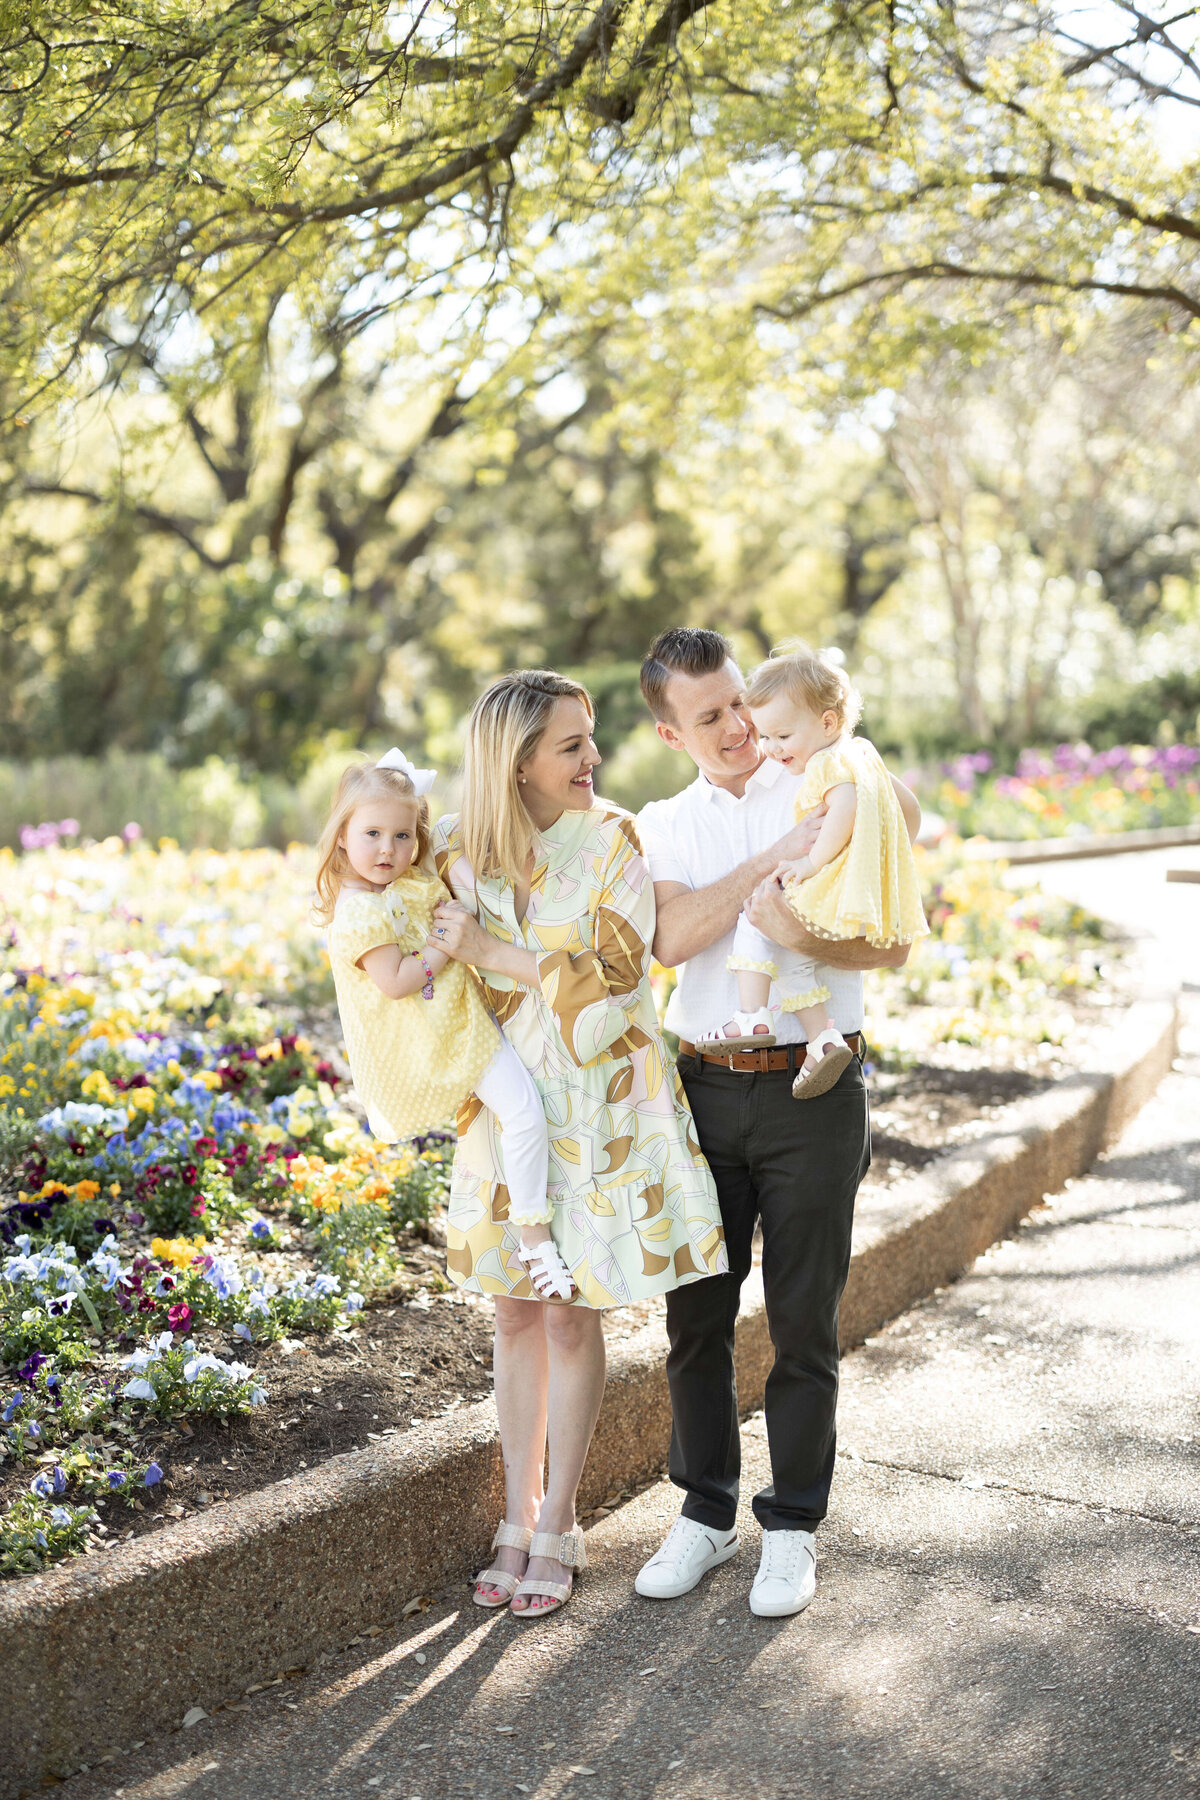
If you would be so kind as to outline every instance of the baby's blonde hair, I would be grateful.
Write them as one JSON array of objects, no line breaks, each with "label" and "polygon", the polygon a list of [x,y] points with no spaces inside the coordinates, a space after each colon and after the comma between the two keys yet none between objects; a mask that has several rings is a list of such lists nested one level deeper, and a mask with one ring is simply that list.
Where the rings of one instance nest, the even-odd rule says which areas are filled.
[{"label": "baby's blonde hair", "polygon": [[328,924],[332,919],[339,893],[351,866],[339,840],[352,814],[369,799],[381,796],[411,799],[416,809],[416,847],[410,868],[424,863],[429,846],[430,820],[428,801],[416,795],[411,779],[403,771],[361,763],[348,766],[340,777],[329,816],[319,839],[314,916],[319,923]]},{"label": "baby's blonde hair", "polygon": [[818,715],[832,710],[842,731],[852,732],[859,721],[862,710],[861,698],[842,669],[824,661],[812,648],[796,639],[774,649],[770,657],[754,670],[747,684],[746,696],[749,707],[761,706],[780,694]]},{"label": "baby's blonde hair", "polygon": [[515,884],[523,878],[533,836],[533,825],[521,796],[517,768],[534,753],[560,698],[579,699],[591,719],[595,714],[589,691],[578,682],[549,670],[521,670],[497,678],[476,701],[468,721],[464,759],[464,788],[461,821],[463,845],[467,860],[478,877],[504,875]]}]

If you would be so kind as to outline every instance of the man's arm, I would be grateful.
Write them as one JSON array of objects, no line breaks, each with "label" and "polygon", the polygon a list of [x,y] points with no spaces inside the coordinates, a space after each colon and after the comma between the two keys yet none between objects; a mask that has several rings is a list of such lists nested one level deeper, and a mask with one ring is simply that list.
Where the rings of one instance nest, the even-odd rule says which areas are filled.
[{"label": "man's arm", "polygon": [[[745,906],[748,921],[774,942],[809,956],[831,967],[858,972],[884,967],[901,967],[906,963],[911,946],[906,944],[885,948],[870,945],[863,936],[852,940],[830,940],[813,934],[797,920],[788,905],[778,882],[768,879],[757,886]],[[912,842],[920,828],[921,810],[916,796],[901,782],[891,776],[893,786]]]},{"label": "man's arm", "polygon": [[910,946],[906,944],[887,948],[872,947],[863,937],[850,940],[831,940],[813,934],[795,918],[778,883],[769,878],[757,887],[745,906],[746,916],[752,924],[774,942],[807,955],[829,966],[850,971],[863,971],[883,967],[900,967],[907,961]]},{"label": "man's arm", "polygon": [[815,840],[827,811],[824,806],[815,810],[767,850],[739,865],[728,875],[698,890],[672,880],[655,881],[656,925],[653,947],[655,959],[664,967],[676,967],[733,930],[745,902],[783,858],[806,855]]},{"label": "man's arm", "polygon": [[[674,881],[655,882],[657,918],[653,949],[656,960],[664,967],[674,967],[702,951],[734,928],[741,912],[781,860],[806,855],[814,844],[827,810],[825,806],[815,809],[767,851],[746,861],[721,880],[696,890]],[[842,944],[814,938],[799,926],[776,888],[788,924],[799,940],[772,928],[750,913],[751,921],[775,941],[814,956],[831,966],[859,970],[904,964],[908,948],[877,950],[861,939]],[[920,803],[904,784],[891,778],[912,841],[920,828]]]}]

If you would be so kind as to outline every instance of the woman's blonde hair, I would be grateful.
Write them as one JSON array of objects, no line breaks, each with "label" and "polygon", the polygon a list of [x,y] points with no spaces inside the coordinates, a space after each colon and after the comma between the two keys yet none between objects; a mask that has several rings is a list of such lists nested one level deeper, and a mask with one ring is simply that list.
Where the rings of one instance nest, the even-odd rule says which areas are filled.
[{"label": "woman's blonde hair", "polygon": [[532,755],[546,729],[559,698],[578,699],[594,719],[594,706],[588,690],[577,682],[548,670],[521,670],[497,678],[477,700],[469,716],[464,757],[464,791],[461,819],[463,849],[476,876],[502,875],[517,884],[525,874],[534,830],[523,801],[517,774],[518,766]]},{"label": "woman's blonde hair", "polygon": [[382,796],[411,799],[416,809],[416,846],[410,868],[425,863],[430,839],[430,817],[427,799],[416,795],[411,779],[403,771],[361,763],[348,766],[340,777],[329,816],[319,839],[314,916],[319,923],[328,924],[332,919],[341,887],[350,870],[349,860],[339,841],[352,814],[368,800]]},{"label": "woman's blonde hair", "polygon": [[793,640],[773,650],[770,657],[754,670],[747,684],[746,697],[750,708],[763,705],[780,694],[819,715],[832,710],[842,730],[852,732],[861,717],[862,701],[843,669],[825,661],[806,644]]}]

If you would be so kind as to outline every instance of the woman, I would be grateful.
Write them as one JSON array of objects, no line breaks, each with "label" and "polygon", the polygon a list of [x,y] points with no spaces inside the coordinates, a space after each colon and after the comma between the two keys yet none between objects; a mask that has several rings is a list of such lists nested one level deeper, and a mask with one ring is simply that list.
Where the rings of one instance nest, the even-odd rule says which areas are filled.
[{"label": "woman", "polygon": [[[542,1616],[566,1600],[584,1552],[574,1524],[576,1494],[605,1385],[601,1312],[727,1270],[716,1190],[691,1128],[691,1117],[658,1026],[647,977],[655,921],[653,888],[629,817],[594,797],[593,707],[586,688],[548,671],[525,671],[500,678],[478,699],[468,723],[463,813],[438,822],[432,842],[440,874],[456,898],[437,909],[429,946],[477,967],[496,1017],[540,1090],[550,1130],[549,1225],[544,1228],[569,1270],[570,1304],[539,1298],[509,1214],[502,1145],[492,1115],[472,1099],[461,1112],[448,1219],[448,1271],[457,1284],[496,1297],[495,1390],[506,1472],[506,1513],[496,1537],[497,1561],[477,1580],[475,1600],[486,1607],[506,1603],[521,1617]],[[550,1481],[541,1492],[547,1437]]]}]

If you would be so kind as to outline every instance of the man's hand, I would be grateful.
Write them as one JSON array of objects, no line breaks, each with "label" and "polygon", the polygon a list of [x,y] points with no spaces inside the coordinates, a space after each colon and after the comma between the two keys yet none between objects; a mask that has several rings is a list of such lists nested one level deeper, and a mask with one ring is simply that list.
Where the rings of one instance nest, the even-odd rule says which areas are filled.
[{"label": "man's hand", "polygon": [[782,861],[806,857],[815,842],[828,810],[827,805],[823,803],[810,812],[772,846],[772,852]]},{"label": "man's hand", "polygon": [[849,940],[830,940],[809,932],[793,914],[777,881],[769,877],[757,887],[746,903],[744,910],[751,924],[774,942],[812,957],[829,966],[852,971],[862,971],[882,967],[900,967],[907,961],[910,945],[882,949],[868,944],[865,938]]}]

